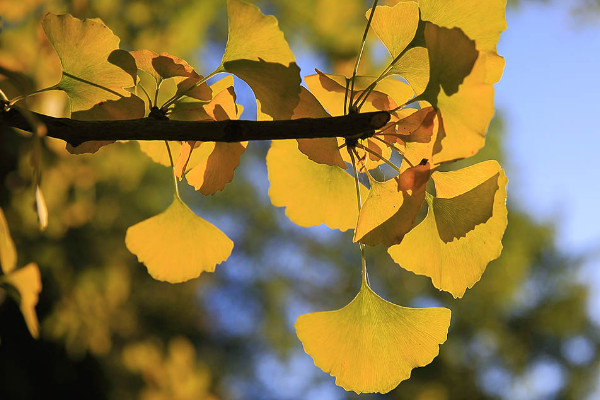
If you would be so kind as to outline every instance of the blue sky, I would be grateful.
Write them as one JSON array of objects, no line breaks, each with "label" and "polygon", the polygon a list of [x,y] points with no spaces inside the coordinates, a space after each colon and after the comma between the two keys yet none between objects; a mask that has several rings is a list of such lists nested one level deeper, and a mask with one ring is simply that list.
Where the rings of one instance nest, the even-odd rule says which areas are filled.
[{"label": "blue sky", "polygon": [[600,126],[597,122],[600,113],[598,97],[600,93],[600,19],[594,24],[581,24],[568,13],[572,3],[564,1],[547,6],[533,3],[507,13],[508,29],[501,37],[498,50],[506,59],[506,68],[503,78],[497,86],[496,108],[504,118],[507,139],[505,145],[508,158],[509,194],[516,204],[537,220],[549,223],[555,227],[557,247],[571,255],[585,254],[589,257],[577,278],[590,284],[591,290],[588,311],[595,322],[600,325],[600,230],[600,212],[597,207],[600,200],[599,166]]},{"label": "blue sky", "polygon": [[600,114],[598,98],[600,91],[600,22],[595,25],[580,25],[568,12],[571,2],[557,2],[550,6],[531,4],[507,14],[508,30],[502,34],[498,50],[507,60],[504,76],[497,86],[496,106],[505,119],[507,140],[506,148],[509,159],[508,171],[511,179],[511,196],[516,199],[522,208],[539,220],[552,222],[557,230],[557,245],[567,251],[585,251],[600,246],[600,213],[595,207],[600,198],[600,185],[597,181],[600,170],[597,161],[600,142],[600,127],[596,122]]}]

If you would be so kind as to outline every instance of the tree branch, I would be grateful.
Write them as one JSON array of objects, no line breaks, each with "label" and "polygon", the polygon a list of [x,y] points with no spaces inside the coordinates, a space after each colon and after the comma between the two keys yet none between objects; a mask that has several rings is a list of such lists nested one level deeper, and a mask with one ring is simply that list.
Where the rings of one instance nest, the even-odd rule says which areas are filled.
[{"label": "tree branch", "polygon": [[[371,136],[374,130],[381,128],[390,120],[390,114],[384,111],[325,118],[305,118],[293,120],[261,121],[228,120],[220,121],[188,121],[162,120],[150,117],[132,120],[90,121],[83,121],[64,118],[56,118],[36,113],[32,113],[47,129],[47,136],[61,139],[75,147],[87,141],[130,140],[158,140],[236,142],[257,140],[299,139],[314,138]],[[33,127],[14,106],[10,110],[0,111],[0,124],[32,132]]]}]

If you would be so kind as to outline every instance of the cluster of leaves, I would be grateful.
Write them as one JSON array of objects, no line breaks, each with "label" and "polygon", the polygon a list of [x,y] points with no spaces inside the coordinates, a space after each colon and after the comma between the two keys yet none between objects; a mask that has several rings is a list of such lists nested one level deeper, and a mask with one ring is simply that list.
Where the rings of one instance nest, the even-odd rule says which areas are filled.
[{"label": "cluster of leaves", "polygon": [[[237,119],[241,113],[229,76],[208,86],[208,79],[220,73],[233,73],[248,83],[256,95],[258,120],[274,120],[339,115],[378,110],[390,112],[391,120],[384,128],[356,137],[273,142],[267,158],[272,204],[285,208],[289,219],[301,226],[325,225],[340,230],[354,229],[354,241],[359,244],[362,255],[361,290],[351,303],[340,310],[302,315],[295,324],[298,336],[318,367],[336,377],[336,384],[357,392],[388,392],[409,376],[412,369],[432,362],[446,338],[451,312],[446,308],[414,309],[397,306],[382,299],[369,286],[363,246],[385,245],[392,258],[405,269],[430,277],[435,287],[460,297],[479,280],[488,262],[499,256],[506,222],[506,178],[498,163],[490,161],[452,172],[437,171],[443,164],[472,156],[482,147],[493,112],[493,85],[502,75],[503,61],[496,53],[496,44],[504,25],[504,2],[454,1],[450,4],[434,0],[400,1],[390,6],[376,6],[367,12],[367,32],[371,26],[392,55],[388,67],[378,76],[356,76],[348,77],[321,73],[305,77],[308,89],[301,86],[300,71],[275,19],[241,0],[228,0],[229,36],[220,67],[206,76],[199,75],[187,62],[171,55],[144,50],[128,52],[119,49],[119,39],[100,20],[80,20],[67,15],[46,14],[41,25],[62,62],[61,82],[45,90],[58,89],[68,93],[72,119],[91,120],[135,119],[145,116],[195,121]],[[126,247],[144,263],[152,277],[173,283],[185,281],[212,270],[232,253],[233,242],[220,230],[191,211],[178,194],[178,180],[184,179],[204,195],[214,194],[231,181],[247,143],[171,142],[164,148],[162,144],[142,143],[141,148],[156,161],[173,167],[175,180],[174,200],[164,212],[130,227],[126,237]],[[71,149],[74,153],[93,152],[108,142],[89,142]],[[428,212],[417,224],[422,207]]]}]

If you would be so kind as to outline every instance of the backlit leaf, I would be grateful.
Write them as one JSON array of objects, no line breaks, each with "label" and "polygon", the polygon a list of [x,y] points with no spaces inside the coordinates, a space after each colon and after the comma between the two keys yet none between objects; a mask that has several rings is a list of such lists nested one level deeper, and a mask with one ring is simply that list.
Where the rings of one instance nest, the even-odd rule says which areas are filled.
[{"label": "backlit leaf", "polygon": [[438,0],[419,0],[419,5],[421,12],[421,18],[426,21],[430,21],[440,26],[448,28],[459,28],[470,38],[476,40],[478,50],[491,51],[495,51],[500,35],[507,27],[505,15],[506,4],[506,0],[488,0],[484,1],[476,0],[446,0],[442,2]]},{"label": "backlit leaf", "polygon": [[14,243],[10,234],[9,227],[2,209],[0,207],[0,266],[4,274],[7,274],[11,272],[16,268],[17,262],[17,256],[16,249]]},{"label": "backlit leaf", "polygon": [[137,50],[129,53],[134,57],[137,68],[151,75],[157,83],[165,79],[175,78],[177,86],[177,95],[181,94],[185,92],[186,96],[208,101],[212,96],[212,92],[207,84],[203,83],[190,90],[194,85],[202,79],[202,76],[196,73],[192,67],[184,60],[166,53],[157,54],[149,50]]},{"label": "backlit leaf", "polygon": [[300,70],[286,40],[278,26],[277,20],[272,16],[266,16],[255,6],[239,0],[228,0],[228,39],[221,66],[223,70],[234,74],[245,81],[253,89],[257,102],[257,116],[258,120],[289,119],[298,103],[300,91]]},{"label": "backlit leaf", "polygon": [[20,308],[29,331],[34,338],[39,338],[39,325],[35,309],[38,302],[38,297],[42,287],[40,271],[36,263],[30,263],[24,267],[14,271],[2,278],[18,290],[20,297]]},{"label": "backlit leaf", "polygon": [[233,243],[226,235],[213,225],[193,213],[179,198],[175,198],[172,204],[162,213],[130,227],[127,231],[125,242],[128,249],[137,256],[138,260],[145,264],[151,276],[155,279],[172,283],[183,282],[197,277],[203,272],[214,272],[215,266],[228,258],[233,248]]},{"label": "backlit leaf", "polygon": [[[296,224],[307,227],[324,224],[333,229],[347,230],[352,229],[356,226],[358,211],[356,200],[356,192],[354,178],[344,170],[336,166],[315,163],[300,151],[295,140],[272,141],[271,147],[267,155],[267,165],[270,184],[269,195],[274,206],[281,207],[286,207],[286,215]],[[366,197],[367,189],[361,185],[361,194]]]},{"label": "backlit leaf", "polygon": [[502,248],[501,240],[507,223],[506,194],[507,177],[496,161],[487,161],[458,171],[433,173],[432,177],[436,185],[436,197],[429,201],[429,209],[426,218],[405,236],[401,243],[388,249],[389,254],[400,266],[417,274],[430,277],[436,288],[449,292],[455,297],[462,297],[467,289],[473,286],[481,277],[488,263],[500,255]]},{"label": "backlit leaf", "polygon": [[130,71],[131,61],[127,59],[132,57],[123,51],[119,50],[119,39],[100,19],[92,19],[80,20],[69,15],[62,15],[46,14],[42,21],[43,28],[49,40],[55,49],[61,61],[63,72],[61,80],[55,88],[65,90],[71,101],[71,112],[89,109],[101,101],[116,100],[129,94],[122,89],[134,86],[135,80]]},{"label": "backlit leaf", "polygon": [[[223,189],[234,177],[234,171],[240,163],[240,159],[246,148],[248,142],[236,143],[204,142],[199,145],[199,149],[194,151],[194,160],[190,162],[191,169],[186,175],[186,181],[204,195],[211,195]],[[233,86],[219,92],[212,101],[204,106],[207,115],[213,120],[237,119],[238,113]]]},{"label": "backlit leaf", "polygon": [[[372,22],[372,27],[389,51],[394,59],[403,52],[414,37],[419,23],[419,5],[411,0],[406,2],[401,2],[392,7],[386,6],[380,6],[376,7]],[[368,10],[366,14],[368,18],[372,10]]]},{"label": "backlit leaf", "polygon": [[410,377],[411,369],[429,364],[439,354],[439,345],[445,342],[450,322],[450,310],[443,308],[416,309],[398,306],[379,297],[364,281],[360,291],[348,306],[338,310],[313,313],[300,316],[295,324],[296,332],[306,351],[314,359],[315,365],[336,378],[336,384],[349,391],[386,393],[393,389],[402,381]]},{"label": "backlit leaf", "polygon": [[378,182],[371,179],[371,188],[360,213],[353,241],[362,243],[372,246],[383,244],[387,247],[400,243],[407,232],[411,229],[425,198],[425,188],[430,174],[429,165],[421,165],[405,170],[397,179],[391,179],[385,182]]},{"label": "backlit leaf", "polygon": [[408,81],[417,96],[424,92],[428,84],[430,77],[429,53],[427,49],[423,47],[415,47],[406,51],[406,52],[393,67],[391,71],[392,74],[398,74]]}]

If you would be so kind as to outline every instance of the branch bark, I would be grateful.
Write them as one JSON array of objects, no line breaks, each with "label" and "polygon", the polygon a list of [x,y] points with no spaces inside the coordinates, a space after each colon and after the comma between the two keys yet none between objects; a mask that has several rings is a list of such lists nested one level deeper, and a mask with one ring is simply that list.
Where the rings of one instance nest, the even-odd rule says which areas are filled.
[{"label": "branch bark", "polygon": [[[149,117],[135,120],[83,121],[64,118],[56,118],[36,113],[31,114],[46,126],[48,136],[63,140],[73,146],[77,146],[87,141],[130,140],[212,141],[217,142],[236,142],[258,140],[299,139],[335,137],[351,137],[371,136],[373,131],[382,127],[390,120],[390,114],[384,111],[325,118],[306,118],[291,120],[263,121],[230,120],[218,121],[187,121],[163,120]],[[33,127],[14,106],[10,110],[0,111],[0,124],[32,132]]]}]

